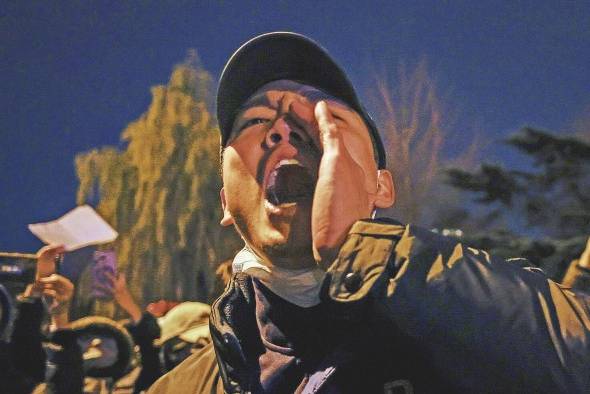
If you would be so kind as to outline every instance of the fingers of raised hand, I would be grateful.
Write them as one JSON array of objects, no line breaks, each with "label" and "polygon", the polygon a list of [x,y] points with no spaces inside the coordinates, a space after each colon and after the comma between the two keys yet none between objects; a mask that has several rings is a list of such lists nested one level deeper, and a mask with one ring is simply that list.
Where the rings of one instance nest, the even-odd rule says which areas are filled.
[{"label": "fingers of raised hand", "polygon": [[37,258],[40,259],[52,259],[56,257],[57,255],[65,252],[65,247],[62,245],[47,245],[43,247],[37,252]]},{"label": "fingers of raised hand", "polygon": [[587,241],[586,247],[581,256],[578,264],[583,267],[588,268],[590,268],[590,236]]},{"label": "fingers of raised hand", "polygon": [[108,293],[111,294],[114,292],[114,288],[108,284],[100,283],[94,283],[93,286],[93,288],[99,289]]},{"label": "fingers of raised hand", "polygon": [[43,292],[44,287],[43,283],[36,281],[32,284],[31,289],[31,290],[33,293],[37,293],[38,294]]},{"label": "fingers of raised hand", "polygon": [[49,297],[51,297],[59,301],[59,294],[55,289],[51,288],[44,288],[42,292],[43,295]]},{"label": "fingers of raised hand", "polygon": [[106,270],[105,270],[101,273],[103,273],[104,277],[108,280],[111,285],[111,287],[113,287],[118,283],[118,279],[113,272]]},{"label": "fingers of raised hand", "polygon": [[39,283],[45,294],[45,291],[49,291],[54,292],[58,296],[62,298],[66,299],[70,298],[74,290],[74,286],[72,282],[68,279],[60,275],[52,274],[51,276],[39,279],[38,283]]},{"label": "fingers of raised hand", "polygon": [[324,150],[338,146],[340,134],[337,126],[326,102],[325,101],[321,101],[316,104],[314,112],[318,125],[320,133],[320,140],[324,149]]},{"label": "fingers of raised hand", "polygon": [[65,248],[61,245],[47,245],[39,250],[37,256],[36,279],[46,277],[54,273],[56,269],[55,259],[59,254],[64,252]]},{"label": "fingers of raised hand", "polygon": [[54,273],[49,276],[42,278],[38,279],[41,283],[49,285],[62,286],[68,283],[72,283],[68,279],[63,276]]}]

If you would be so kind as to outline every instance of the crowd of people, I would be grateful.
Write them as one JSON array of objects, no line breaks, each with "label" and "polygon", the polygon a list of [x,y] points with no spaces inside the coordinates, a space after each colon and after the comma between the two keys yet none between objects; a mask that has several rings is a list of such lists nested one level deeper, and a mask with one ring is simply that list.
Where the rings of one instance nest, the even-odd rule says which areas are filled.
[{"label": "crowd of people", "polygon": [[106,273],[107,281],[101,285],[103,292],[128,314],[128,319],[118,322],[101,316],[89,316],[73,321],[69,320],[69,311],[75,288],[72,282],[57,271],[59,257],[64,251],[61,246],[45,246],[37,254],[35,278],[14,301],[0,284],[3,302],[0,314],[4,341],[0,342],[0,370],[4,371],[0,384],[4,393],[71,393],[142,392],[163,374],[172,369],[192,353],[205,346],[210,340],[208,322],[210,306],[200,302],[185,302],[161,300],[148,304],[144,311],[135,301],[128,288],[125,274]]}]

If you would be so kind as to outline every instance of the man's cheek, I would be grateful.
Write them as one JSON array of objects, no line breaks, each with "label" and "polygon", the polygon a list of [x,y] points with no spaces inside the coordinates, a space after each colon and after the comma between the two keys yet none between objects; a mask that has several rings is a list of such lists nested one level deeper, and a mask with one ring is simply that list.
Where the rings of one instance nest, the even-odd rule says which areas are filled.
[{"label": "man's cheek", "polygon": [[254,180],[242,177],[242,179],[235,177],[230,183],[225,186],[228,209],[234,219],[238,216],[246,218],[252,216],[260,211],[262,203],[260,189],[258,185]]},{"label": "man's cheek", "polygon": [[258,165],[262,157],[262,153],[259,148],[253,142],[248,151],[233,151],[231,155],[230,154],[226,155],[229,159],[224,167],[224,174],[227,173],[238,179],[255,179]]}]

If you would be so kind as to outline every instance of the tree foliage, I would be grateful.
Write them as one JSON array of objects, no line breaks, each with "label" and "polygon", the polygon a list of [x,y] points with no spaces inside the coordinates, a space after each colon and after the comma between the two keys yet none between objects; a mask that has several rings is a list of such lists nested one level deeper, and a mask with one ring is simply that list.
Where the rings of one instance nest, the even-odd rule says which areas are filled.
[{"label": "tree foliage", "polygon": [[430,225],[433,212],[438,213],[440,199],[449,197],[449,190],[441,182],[440,171],[447,165],[454,163],[462,167],[472,165],[481,144],[476,135],[466,149],[457,149],[458,155],[452,158],[444,152],[446,145],[450,140],[453,119],[452,110],[445,103],[427,67],[426,62],[422,61],[412,69],[400,64],[394,84],[390,84],[385,76],[379,77],[372,95],[376,112],[376,120],[383,138],[388,159],[388,168],[394,176],[396,196],[396,202],[394,207],[383,212],[384,215],[394,217],[404,222],[418,223],[424,225]]},{"label": "tree foliage", "polygon": [[[211,97],[211,76],[199,64],[193,53],[190,60],[175,67],[168,84],[151,88],[152,101],[147,111],[125,128],[121,135],[127,146],[121,150],[111,147],[104,147],[78,155],[75,162],[79,183],[77,204],[95,203],[98,212],[121,234],[113,246],[117,250],[119,270],[126,272],[132,294],[142,304],[161,299],[209,301],[214,278],[212,274],[217,263],[227,258],[240,245],[232,229],[220,228],[219,192],[221,185],[219,174],[219,134],[208,108]],[[112,314],[112,307],[105,309],[97,303],[92,313]]]},{"label": "tree foliage", "polygon": [[[448,169],[448,181],[452,186],[475,195],[474,201],[484,207],[485,217],[485,226],[480,226],[480,233],[470,235],[471,241],[479,246],[498,250],[502,254],[512,251],[513,255],[528,255],[558,277],[566,261],[581,253],[590,230],[590,145],[578,137],[560,136],[527,127],[509,138],[506,142],[532,159],[531,170],[512,170],[497,166],[484,164],[474,172],[457,169]],[[539,240],[533,241],[526,234],[518,237],[517,233],[538,235]]]},{"label": "tree foliage", "polygon": [[590,232],[590,145],[576,138],[555,136],[549,133],[525,127],[521,132],[509,138],[506,142],[532,158],[534,171],[509,170],[498,166],[483,164],[478,171],[472,172],[456,169],[448,170],[449,183],[455,187],[475,193],[477,202],[502,208],[500,212],[511,215],[517,211],[526,221],[526,226],[535,227],[547,235],[562,238]]}]

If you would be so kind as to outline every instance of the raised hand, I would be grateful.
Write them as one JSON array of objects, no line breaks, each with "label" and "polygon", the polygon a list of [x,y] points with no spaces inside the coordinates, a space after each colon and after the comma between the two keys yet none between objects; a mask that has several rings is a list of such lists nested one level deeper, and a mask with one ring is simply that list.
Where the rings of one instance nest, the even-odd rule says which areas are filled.
[{"label": "raised hand", "polygon": [[57,274],[52,274],[47,277],[40,278],[36,286],[40,287],[42,295],[52,298],[53,302],[50,306],[50,312],[62,308],[70,303],[74,293],[74,284],[67,278]]},{"label": "raised hand", "polygon": [[[329,108],[325,101],[319,101],[315,107],[315,116],[319,130],[320,141],[323,153],[320,163],[316,188],[314,196],[312,212],[312,230],[314,257],[324,265],[331,262],[345,238],[352,224],[357,220],[370,217],[372,209],[371,198],[377,191],[376,175],[366,174],[362,167],[352,157],[344,141],[343,131],[338,126]],[[375,180],[367,183],[367,178]]]},{"label": "raised hand", "polygon": [[127,286],[126,276],[125,273],[120,273],[116,276],[109,272],[105,272],[105,275],[110,282],[110,286],[105,286],[105,289],[109,288],[112,293],[113,297],[117,304],[127,312],[135,322],[141,321],[142,313],[141,308],[137,305],[130,292]]},{"label": "raised hand", "polygon": [[36,281],[33,286],[37,289],[36,291],[46,298],[49,302],[48,310],[55,328],[65,328],[69,323],[69,309],[75,288],[73,283],[66,277],[56,274],[52,274],[46,277],[43,277]]},{"label": "raised hand", "polygon": [[61,254],[65,252],[65,248],[61,245],[46,245],[40,249],[37,253],[36,278],[37,279],[50,276],[56,272],[56,260],[59,256]]},{"label": "raised hand", "polygon": [[579,259],[578,265],[584,268],[590,269],[590,236],[587,241],[586,247]]}]

